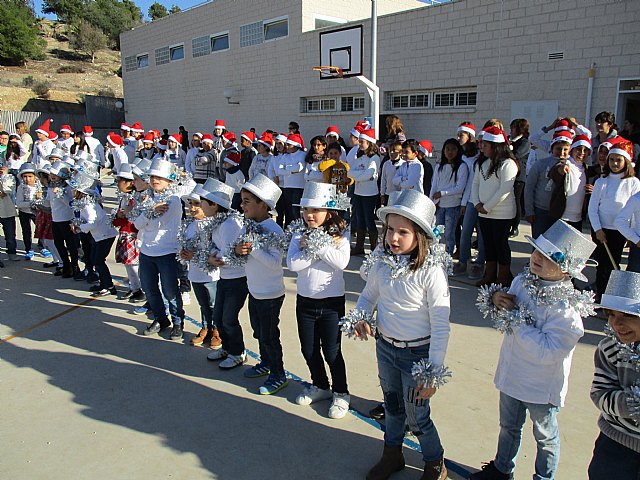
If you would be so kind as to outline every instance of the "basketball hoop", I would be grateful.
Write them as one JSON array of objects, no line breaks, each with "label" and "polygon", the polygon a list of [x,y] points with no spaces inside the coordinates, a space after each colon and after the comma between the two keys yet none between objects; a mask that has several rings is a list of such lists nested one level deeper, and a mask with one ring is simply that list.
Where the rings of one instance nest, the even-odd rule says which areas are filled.
[{"label": "basketball hoop", "polygon": [[343,69],[335,66],[319,66],[311,68],[314,71],[320,71],[321,76],[335,78],[343,78]]}]

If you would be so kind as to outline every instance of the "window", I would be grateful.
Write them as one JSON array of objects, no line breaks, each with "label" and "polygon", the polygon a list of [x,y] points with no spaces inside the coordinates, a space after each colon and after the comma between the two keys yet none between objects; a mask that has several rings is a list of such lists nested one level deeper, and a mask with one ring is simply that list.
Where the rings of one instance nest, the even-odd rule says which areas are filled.
[{"label": "window", "polygon": [[288,20],[289,19],[285,18],[272,21],[264,22],[264,40],[266,41],[273,40],[279,38],[288,36]]},{"label": "window", "polygon": [[332,97],[316,98],[304,98],[304,96],[301,100],[301,113],[335,112],[336,110],[336,98]]},{"label": "window", "polygon": [[456,106],[460,107],[467,106],[476,106],[477,92],[465,92],[461,93],[456,93]]},{"label": "window", "polygon": [[155,50],[155,55],[156,65],[160,65],[164,64],[169,63],[170,60],[169,47],[163,47]]},{"label": "window", "polygon": [[262,21],[240,26],[240,47],[245,47],[259,44],[263,43],[264,37],[264,31]]},{"label": "window", "polygon": [[416,95],[409,95],[409,108],[424,108],[429,106],[429,94],[418,94]]},{"label": "window", "polygon": [[135,71],[137,68],[137,64],[136,57],[134,56],[127,56],[129,57],[125,57],[124,62],[125,71],[129,72],[130,71]]},{"label": "window", "polygon": [[229,49],[229,38],[228,33],[226,34],[217,35],[211,37],[210,42],[210,46],[211,52],[221,51]]},{"label": "window", "polygon": [[343,96],[345,97],[341,97],[341,111],[345,112],[349,111],[353,111],[364,110],[364,97]]},{"label": "window", "polygon": [[453,107],[455,104],[455,95],[452,93],[435,93],[434,107]]},{"label": "window", "polygon": [[179,45],[170,48],[170,61],[174,61],[184,59],[184,45]]},{"label": "window", "polygon": [[137,68],[140,69],[145,68],[149,66],[149,58],[148,54],[142,54],[137,56]]},{"label": "window", "polygon": [[204,56],[210,54],[210,43],[209,45],[210,37],[208,36],[205,36],[192,39],[192,54],[193,58]]},{"label": "window", "polygon": [[395,95],[393,96],[392,97],[392,103],[391,108],[393,109],[408,108],[409,102],[409,96],[407,95]]},{"label": "window", "polygon": [[391,92],[386,95],[386,110],[411,109],[420,109],[425,110],[437,108],[458,108],[475,107],[477,102],[477,91],[466,91],[434,90],[435,91],[413,92],[404,93],[400,92]]}]

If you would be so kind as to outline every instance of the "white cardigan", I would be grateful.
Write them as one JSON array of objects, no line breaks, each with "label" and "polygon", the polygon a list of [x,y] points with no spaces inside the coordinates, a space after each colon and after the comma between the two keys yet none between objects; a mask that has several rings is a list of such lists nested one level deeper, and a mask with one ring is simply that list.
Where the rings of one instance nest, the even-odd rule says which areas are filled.
[{"label": "white cardigan", "polygon": [[[552,404],[556,406],[563,406],[568,388],[568,380],[573,352],[578,341],[584,334],[583,320],[574,308],[567,308],[560,304],[536,306],[523,286],[523,274],[515,278],[508,292],[515,295],[518,305],[527,305],[534,315],[536,324],[516,327],[513,334],[505,334],[501,349],[494,382],[498,390],[520,401],[538,404]],[[543,282],[542,285],[552,285],[556,282]]]},{"label": "white cardigan", "polygon": [[615,219],[614,223],[615,227],[624,237],[635,245],[637,245],[640,240],[640,193],[637,193],[631,197]]},{"label": "white cardigan", "polygon": [[635,177],[622,179],[622,174],[615,174],[611,173],[606,177],[599,178],[595,182],[588,209],[589,220],[594,231],[602,230],[602,228],[611,229],[615,229],[614,221],[628,201],[633,195],[640,191],[640,180]]},{"label": "white cardigan", "polygon": [[489,213],[485,214],[479,213],[480,217],[495,219],[513,219],[516,213],[515,194],[514,196],[513,188],[518,169],[517,165],[513,160],[509,159],[502,163],[495,173],[485,180],[482,173],[489,170],[490,161],[487,160],[481,165],[476,164],[470,202],[475,206],[482,202],[484,209]]},{"label": "white cardigan", "polygon": [[415,160],[402,161],[397,167],[393,180],[393,185],[399,190],[415,190],[424,194],[423,182],[424,168],[420,161],[416,158]]}]

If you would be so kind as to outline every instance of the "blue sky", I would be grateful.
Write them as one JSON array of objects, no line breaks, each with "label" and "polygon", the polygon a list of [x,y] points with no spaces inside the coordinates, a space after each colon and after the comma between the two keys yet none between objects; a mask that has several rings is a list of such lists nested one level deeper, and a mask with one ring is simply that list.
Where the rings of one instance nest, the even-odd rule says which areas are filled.
[{"label": "blue sky", "polygon": [[[180,8],[185,9],[199,4],[204,3],[205,0],[175,0],[173,1],[157,0],[162,4],[166,6],[168,10],[172,6],[170,5],[176,4],[180,6]],[[134,0],[136,4],[142,11],[146,18],[147,16],[147,12],[151,4],[155,3],[156,0]],[[35,9],[36,15],[40,17],[45,15],[42,12],[42,0],[34,0]],[[46,15],[45,18],[55,19],[55,15]]]}]

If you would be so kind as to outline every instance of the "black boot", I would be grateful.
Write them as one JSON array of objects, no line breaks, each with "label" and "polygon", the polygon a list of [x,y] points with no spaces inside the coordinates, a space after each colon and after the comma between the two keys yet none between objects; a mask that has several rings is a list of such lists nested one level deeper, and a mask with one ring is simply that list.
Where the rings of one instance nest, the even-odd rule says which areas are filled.
[{"label": "black boot", "polygon": [[369,470],[366,479],[369,480],[387,480],[392,474],[401,470],[405,467],[405,462],[402,450],[402,446],[392,447],[385,444],[382,457],[376,465]]}]

